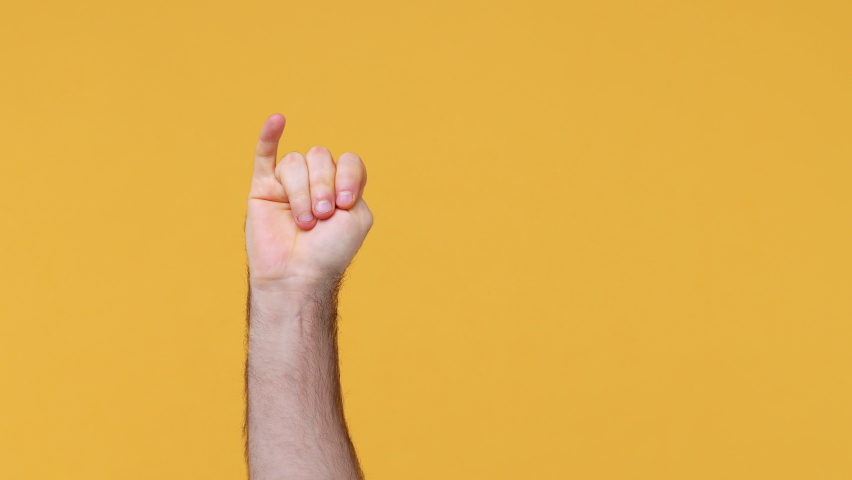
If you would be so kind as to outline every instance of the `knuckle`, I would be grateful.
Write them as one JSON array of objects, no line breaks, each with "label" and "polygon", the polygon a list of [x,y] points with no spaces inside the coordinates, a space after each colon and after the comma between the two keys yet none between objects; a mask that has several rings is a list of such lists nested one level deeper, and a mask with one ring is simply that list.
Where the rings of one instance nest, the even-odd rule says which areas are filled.
[{"label": "knuckle", "polygon": [[343,161],[351,162],[362,163],[362,161],[360,157],[356,154],[351,152],[345,152],[345,153],[341,155],[339,160],[345,160]]},{"label": "knuckle", "polygon": [[291,164],[289,165],[297,164],[304,161],[300,153],[296,152],[291,152],[287,154],[282,158],[281,164]]},{"label": "knuckle", "polygon": [[326,147],[322,146],[313,146],[308,152],[309,155],[329,155],[330,153],[328,149]]}]

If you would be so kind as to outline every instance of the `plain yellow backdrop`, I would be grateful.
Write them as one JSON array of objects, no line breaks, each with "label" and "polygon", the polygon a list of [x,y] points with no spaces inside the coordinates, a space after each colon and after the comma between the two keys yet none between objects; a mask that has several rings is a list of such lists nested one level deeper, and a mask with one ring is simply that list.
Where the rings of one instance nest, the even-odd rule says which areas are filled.
[{"label": "plain yellow backdrop", "polygon": [[377,219],[343,292],[341,342],[346,412],[368,479],[852,479],[852,166],[852,5],[847,1],[290,1],[6,2],[0,19],[0,479],[245,479],[241,440],[245,267],[242,226],[255,137],[266,116],[279,111],[289,118],[280,154],[325,144],[334,154],[357,151],[369,167],[367,199]]}]

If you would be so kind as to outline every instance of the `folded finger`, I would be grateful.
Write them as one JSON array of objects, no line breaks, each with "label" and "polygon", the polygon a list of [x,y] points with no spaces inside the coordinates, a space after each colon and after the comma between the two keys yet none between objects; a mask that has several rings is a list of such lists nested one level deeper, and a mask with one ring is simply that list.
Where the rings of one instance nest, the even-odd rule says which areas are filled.
[{"label": "folded finger", "polygon": [[335,205],[334,187],[335,181],[335,165],[329,151],[323,147],[314,147],[306,154],[306,159],[309,173],[310,189],[310,193],[312,198],[313,212],[316,217],[320,219],[325,219],[330,217],[334,213]]},{"label": "folded finger", "polygon": [[312,212],[308,168],[305,158],[300,153],[295,152],[285,155],[276,167],[276,175],[283,186],[295,221],[300,228],[307,230],[314,227],[316,220]]},{"label": "folded finger", "polygon": [[337,162],[335,180],[336,203],[339,208],[348,209],[354,206],[356,202],[363,192],[367,180],[366,169],[363,163],[358,155],[347,152],[340,156]]}]

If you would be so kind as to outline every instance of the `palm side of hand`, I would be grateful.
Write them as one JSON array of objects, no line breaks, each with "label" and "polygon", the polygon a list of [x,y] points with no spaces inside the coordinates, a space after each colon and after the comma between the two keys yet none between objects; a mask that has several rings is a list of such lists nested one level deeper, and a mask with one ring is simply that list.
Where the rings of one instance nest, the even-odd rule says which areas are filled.
[{"label": "palm side of hand", "polygon": [[258,144],[251,190],[249,196],[246,225],[247,251],[252,282],[318,282],[335,278],[343,272],[357,252],[372,224],[372,214],[361,196],[366,182],[366,172],[360,159],[356,155],[348,153],[340,156],[336,165],[327,149],[315,147],[309,151],[306,157],[296,153],[287,154],[276,166],[277,145],[284,126],[284,118],[274,114],[264,125]]}]

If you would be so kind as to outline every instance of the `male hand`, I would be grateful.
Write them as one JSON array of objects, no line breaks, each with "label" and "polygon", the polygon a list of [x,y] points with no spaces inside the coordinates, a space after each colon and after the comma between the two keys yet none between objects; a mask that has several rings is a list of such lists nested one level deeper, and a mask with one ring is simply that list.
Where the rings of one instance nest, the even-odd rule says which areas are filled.
[{"label": "male hand", "polygon": [[251,478],[257,480],[327,478],[354,480],[363,478],[345,422],[340,387],[337,345],[337,288],[339,279],[357,252],[372,224],[372,215],[361,196],[366,182],[366,171],[359,157],[350,153],[342,154],[336,164],[327,149],[315,146],[304,156],[298,153],[286,154],[276,166],[277,146],[285,125],[284,117],[276,114],[267,119],[260,133],[248,203],[246,234],[250,275],[248,355],[246,367],[246,451]]},{"label": "male hand", "polygon": [[304,156],[295,152],[286,154],[276,166],[277,146],[285,125],[285,118],[278,113],[269,117],[262,128],[257,146],[246,221],[246,236],[251,286],[262,290],[316,285],[335,280],[343,273],[360,247],[372,224],[372,215],[362,196],[366,181],[366,170],[360,158],[352,153],[345,153],[339,157],[336,165],[328,150],[323,147],[314,147]]}]

